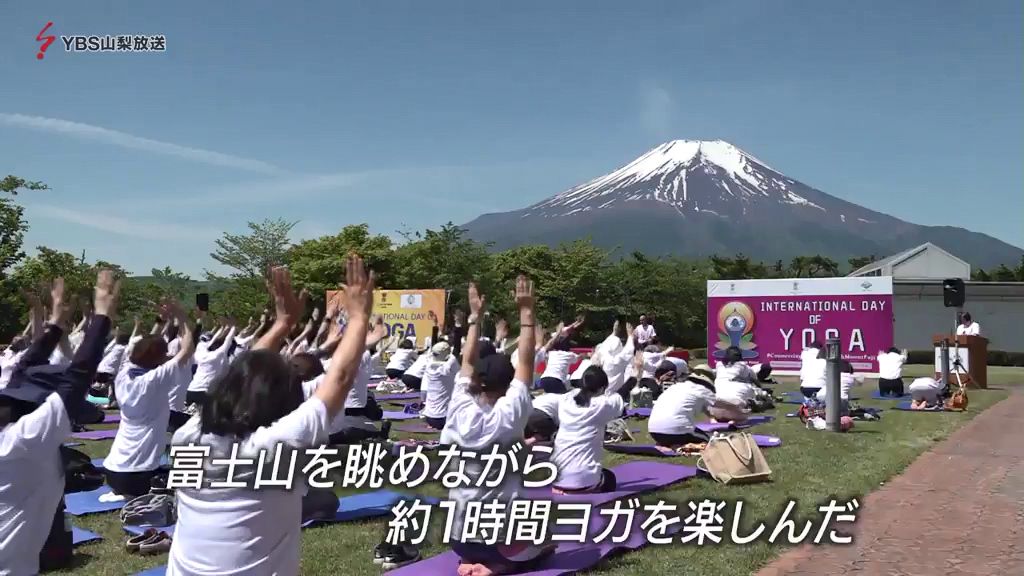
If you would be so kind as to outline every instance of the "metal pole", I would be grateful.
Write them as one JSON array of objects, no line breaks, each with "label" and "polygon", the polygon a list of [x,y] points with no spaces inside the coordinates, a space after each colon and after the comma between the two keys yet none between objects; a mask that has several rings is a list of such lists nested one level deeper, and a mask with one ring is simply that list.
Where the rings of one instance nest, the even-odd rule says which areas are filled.
[{"label": "metal pole", "polygon": [[837,432],[841,430],[840,424],[841,416],[841,392],[840,383],[841,373],[840,340],[836,338],[829,338],[826,343],[827,376],[826,385],[826,428],[830,431]]},{"label": "metal pole", "polygon": [[940,344],[940,356],[941,378],[941,383],[943,390],[948,386],[950,373],[950,364],[949,345],[948,340],[944,338]]}]

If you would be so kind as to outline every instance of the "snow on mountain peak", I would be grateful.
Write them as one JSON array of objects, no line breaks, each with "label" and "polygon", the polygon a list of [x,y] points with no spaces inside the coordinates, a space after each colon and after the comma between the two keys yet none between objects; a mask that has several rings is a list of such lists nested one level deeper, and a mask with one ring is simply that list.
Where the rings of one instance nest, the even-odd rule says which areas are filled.
[{"label": "snow on mountain peak", "polygon": [[[752,198],[773,199],[780,203],[805,206],[825,210],[789,189],[795,182],[739,148],[722,140],[672,140],[655,147],[621,168],[562,193],[530,208],[524,216],[537,215],[552,217],[606,208],[622,202],[652,200],[668,204],[681,213],[684,206],[690,211],[718,214],[714,206],[732,200],[748,201]],[[693,194],[687,185],[699,180],[700,194]],[[718,191],[717,198],[709,197],[708,181]]]}]

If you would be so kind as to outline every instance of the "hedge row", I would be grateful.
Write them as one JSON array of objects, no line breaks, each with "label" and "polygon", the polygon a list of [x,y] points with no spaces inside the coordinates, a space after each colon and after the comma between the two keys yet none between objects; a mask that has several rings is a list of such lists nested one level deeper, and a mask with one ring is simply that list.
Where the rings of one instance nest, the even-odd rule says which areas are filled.
[{"label": "hedge row", "polygon": [[[1024,352],[1011,352],[996,350],[989,350],[988,355],[987,362],[989,366],[1005,366],[1024,367]],[[935,355],[934,350],[913,350],[908,352],[908,364],[933,364]],[[690,349],[691,358],[698,360],[707,360],[707,348]]]}]

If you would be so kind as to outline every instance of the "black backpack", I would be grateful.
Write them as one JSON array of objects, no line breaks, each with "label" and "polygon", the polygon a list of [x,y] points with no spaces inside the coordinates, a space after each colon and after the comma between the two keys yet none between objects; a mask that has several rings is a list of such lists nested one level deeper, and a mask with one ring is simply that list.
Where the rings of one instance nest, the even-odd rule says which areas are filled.
[{"label": "black backpack", "polygon": [[62,445],[60,449],[65,475],[64,494],[95,490],[104,484],[105,477],[102,471],[93,465],[89,456],[77,450]]}]

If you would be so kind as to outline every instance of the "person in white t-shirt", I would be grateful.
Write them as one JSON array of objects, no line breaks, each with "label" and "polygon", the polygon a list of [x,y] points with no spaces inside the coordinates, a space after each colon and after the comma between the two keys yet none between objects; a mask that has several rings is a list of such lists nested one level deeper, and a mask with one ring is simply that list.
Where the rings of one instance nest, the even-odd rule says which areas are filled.
[{"label": "person in white t-shirt", "polygon": [[[477,359],[480,332],[477,320],[483,316],[484,298],[473,284],[469,289],[470,314],[466,349],[441,442],[479,453],[489,453],[495,446],[502,452],[521,442],[524,429],[532,409],[528,382],[532,375],[535,350],[534,291],[532,283],[521,275],[517,280],[515,300],[520,311],[519,363],[514,367],[504,354],[493,354]],[[503,533],[498,535],[498,544],[487,544],[482,537],[462,540],[467,502],[502,502],[507,504],[520,498],[523,490],[521,472],[509,470],[496,486],[484,481],[485,465],[479,460],[466,460],[457,464],[469,481],[449,490],[449,498],[457,508],[448,515],[453,522],[451,548],[460,558],[460,565],[451,569],[459,574],[506,574],[526,571],[552,547],[517,543],[512,547],[501,545],[506,540]],[[419,557],[414,548],[398,543],[382,543],[375,551],[375,560],[386,570],[407,562],[409,557]]]},{"label": "person in white t-shirt", "polygon": [[716,370],[715,387],[717,397],[731,404],[748,407],[756,397],[758,388],[755,383],[757,378],[754,372],[742,359],[742,351],[737,347],[733,346],[726,349],[723,360]]},{"label": "person in white t-shirt", "polygon": [[111,341],[105,352],[97,371],[96,380],[97,388],[93,394],[102,397],[109,396],[111,386],[120,369],[130,338],[130,334],[117,334]]},{"label": "person in white t-shirt", "polygon": [[530,416],[524,430],[525,444],[532,445],[551,442],[557,433],[558,427],[558,416],[559,404],[566,394],[553,394],[543,393],[533,398]]},{"label": "person in white t-shirt", "polygon": [[933,378],[927,377],[922,377],[914,380],[909,386],[908,391],[912,397],[911,404],[911,409],[926,409],[933,408],[941,404],[944,391],[941,382]]},{"label": "person in white t-shirt", "polygon": [[900,397],[904,396],[904,382],[902,378],[902,371],[903,367],[907,361],[908,354],[906,350],[901,351],[895,347],[891,347],[887,352],[879,352],[877,357],[879,369],[878,391],[881,396]]},{"label": "person in white t-shirt", "polygon": [[[293,489],[259,487],[255,484],[256,466],[215,465],[213,460],[230,458],[235,445],[241,458],[259,459],[262,452],[268,466],[278,457],[287,462],[295,452],[325,443],[330,420],[342,411],[364,352],[373,298],[373,276],[367,273],[360,258],[349,257],[345,286],[348,323],[340,343],[335,349],[327,373],[311,398],[304,401],[302,387],[279,352],[286,336],[303,315],[303,300],[293,292],[288,271],[282,267],[271,270],[271,285],[276,311],[274,324],[250,351],[240,354],[227,373],[210,387],[206,407],[174,434],[173,446],[199,445],[209,447],[212,457],[206,458],[203,482],[177,487],[177,525],[168,560],[167,576],[182,576],[262,574],[296,575],[300,573],[300,533],[307,482],[301,476]],[[240,487],[225,487],[221,485],[231,474]]]},{"label": "person in white t-shirt", "polygon": [[563,329],[557,330],[545,348],[545,369],[539,380],[540,387],[547,393],[561,394],[568,390],[570,369],[581,358],[571,351],[571,334],[582,326],[583,320],[581,316],[575,323]]},{"label": "person in white t-shirt", "polygon": [[742,412],[740,407],[722,400],[716,396],[715,381],[715,373],[708,365],[700,365],[693,369],[687,378],[668,387],[654,404],[648,423],[648,431],[659,448],[677,450],[689,444],[699,444],[708,442],[708,435],[696,428],[697,419],[702,413],[711,417],[713,408],[719,414],[727,411],[738,417]]},{"label": "person in white t-shirt", "polygon": [[809,347],[801,352],[800,385],[800,390],[804,397],[808,399],[815,398],[819,390],[825,386],[827,365],[821,345],[817,343],[812,343]]},{"label": "person in white t-shirt", "polygon": [[552,487],[554,493],[610,492],[615,490],[617,483],[614,473],[602,466],[605,431],[608,423],[622,416],[624,405],[622,397],[616,394],[608,395],[604,393],[608,385],[608,377],[601,368],[593,366],[585,372],[579,389],[569,392],[558,406],[559,429],[555,438],[551,461],[559,472]]},{"label": "person in white t-shirt", "polygon": [[[840,398],[841,404],[840,413],[844,416],[849,414],[849,406],[850,392],[853,386],[859,386],[863,384],[863,376],[856,376],[853,364],[846,360],[841,360],[840,387]],[[819,402],[826,403],[827,391],[824,386],[817,393],[816,398]]]},{"label": "person in white t-shirt", "polygon": [[432,357],[431,361],[427,364],[422,381],[422,390],[424,397],[424,403],[420,415],[425,419],[427,424],[435,429],[440,430],[444,429],[449,410],[450,402],[455,385],[455,379],[458,373],[459,367],[458,359],[452,354],[451,348],[446,342],[440,342],[434,345],[430,353]]},{"label": "person in white t-shirt", "polygon": [[973,321],[971,315],[966,312],[961,315],[961,323],[957,326],[956,335],[980,336],[981,332],[980,325],[976,322]]},{"label": "person in white t-shirt", "polygon": [[411,339],[405,338],[398,345],[397,349],[393,352],[385,369],[385,373],[388,379],[393,380],[401,380],[407,370],[414,364],[418,357],[418,353],[414,343]]},{"label": "person in white t-shirt", "polygon": [[179,351],[171,358],[167,357],[167,342],[160,335],[150,335],[143,338],[132,348],[128,362],[124,362],[114,384],[121,417],[116,436],[104,461],[106,480],[113,493],[128,499],[147,494],[151,489],[153,480],[160,475],[162,457],[164,453],[170,420],[169,389],[187,374],[190,369],[194,342],[186,313],[178,302],[166,298],[161,304],[162,312],[176,319],[182,332]]},{"label": "person in white t-shirt", "polygon": [[0,354],[0,389],[5,388],[9,383],[15,367],[28,348],[31,339],[24,337],[20,337],[12,341],[11,345]]},{"label": "person in white t-shirt", "polygon": [[642,350],[652,343],[657,336],[654,326],[650,322],[647,316],[642,314],[639,318],[639,324],[633,332],[632,336],[635,340],[635,345],[637,349]]},{"label": "person in white t-shirt", "polygon": [[634,340],[630,335],[632,327],[618,320],[613,328],[613,334],[601,344],[592,358],[593,365],[600,366],[609,378],[606,394],[619,394],[623,397],[624,401],[628,401],[630,390],[636,381],[627,384],[627,372],[635,358]]},{"label": "person in white t-shirt", "polygon": [[52,553],[47,547],[59,552],[65,543],[70,548],[71,543],[70,526],[67,527],[67,540],[47,542],[52,529],[64,525],[64,470],[59,448],[71,433],[72,422],[86,406],[85,397],[103,355],[104,345],[116,308],[118,284],[109,270],[102,270],[97,277],[94,301],[95,313],[68,367],[47,366],[47,359],[63,335],[68,310],[65,304],[63,279],[56,279],[51,290],[53,310],[48,327],[38,326],[34,334],[35,340],[25,352],[8,387],[0,391],[0,574],[15,576],[31,576],[43,571],[69,567],[70,555]]}]

